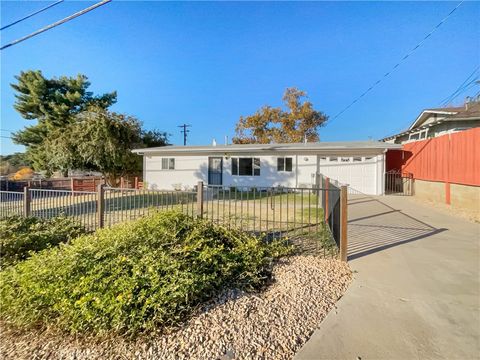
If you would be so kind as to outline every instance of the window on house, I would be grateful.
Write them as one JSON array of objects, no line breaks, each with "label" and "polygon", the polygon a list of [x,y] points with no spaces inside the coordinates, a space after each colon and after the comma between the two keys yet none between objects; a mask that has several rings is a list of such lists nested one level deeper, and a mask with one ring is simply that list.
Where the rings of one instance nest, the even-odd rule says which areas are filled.
[{"label": "window on house", "polygon": [[260,176],[260,158],[232,158],[232,175],[241,176]]},{"label": "window on house", "polygon": [[253,175],[255,176],[259,176],[260,174],[260,159],[258,158],[253,158]]},{"label": "window on house", "polygon": [[162,158],[162,167],[161,165],[162,170],[174,170],[175,168],[175,158]]},{"label": "window on house", "polygon": [[329,157],[329,161],[334,162],[338,161],[338,158],[336,157]]},{"label": "window on house", "polygon": [[342,157],[341,160],[341,162],[350,162],[350,158],[348,157]]},{"label": "window on house", "polygon": [[362,158],[360,157],[353,157],[353,162],[361,162],[362,160]]},{"label": "window on house", "polygon": [[293,168],[293,162],[291,157],[278,157],[277,160],[277,171],[282,172],[291,172]]},{"label": "window on house", "polygon": [[415,134],[410,134],[409,136],[409,140],[418,140],[419,138],[419,133],[413,133]]}]

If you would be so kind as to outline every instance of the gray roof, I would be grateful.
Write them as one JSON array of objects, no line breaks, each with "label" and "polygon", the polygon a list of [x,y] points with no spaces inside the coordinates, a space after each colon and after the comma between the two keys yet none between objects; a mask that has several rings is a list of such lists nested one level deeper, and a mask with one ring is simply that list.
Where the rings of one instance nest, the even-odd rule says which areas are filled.
[{"label": "gray roof", "polygon": [[[476,102],[472,102],[460,107],[435,108],[429,109],[425,109],[410,126],[407,130],[396,134],[385,137],[380,141],[387,141],[402,136],[446,122],[464,121],[473,120],[480,120],[480,103]],[[426,124],[417,125],[423,122],[430,114],[434,114],[436,113],[445,115],[445,117],[433,122]]]},{"label": "gray roof", "polygon": [[370,150],[401,149],[401,145],[381,142],[377,141],[354,141],[352,142],[322,142],[300,143],[255,144],[210,145],[206,146],[169,146],[139,149],[131,150],[135,153],[141,154],[168,153],[216,153],[222,153],[269,152],[307,153],[324,152],[333,152],[338,151],[342,153]]}]

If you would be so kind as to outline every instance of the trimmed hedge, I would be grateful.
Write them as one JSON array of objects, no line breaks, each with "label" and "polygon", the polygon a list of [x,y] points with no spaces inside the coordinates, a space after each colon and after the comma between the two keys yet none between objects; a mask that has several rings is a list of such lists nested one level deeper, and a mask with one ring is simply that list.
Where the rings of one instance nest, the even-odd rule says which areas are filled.
[{"label": "trimmed hedge", "polygon": [[65,217],[58,217],[50,219],[42,219],[31,217],[13,216],[0,220],[0,253],[2,266],[7,266],[26,259],[33,253],[49,248],[68,241],[85,233],[85,229],[73,220]]},{"label": "trimmed hedge", "polygon": [[226,288],[254,289],[262,286],[269,277],[272,260],[289,252],[289,248],[277,242],[265,243],[260,239],[236,230],[232,230],[176,212],[160,212],[135,221],[100,230],[93,234],[81,236],[70,243],[44,251],[2,272],[2,281],[0,287],[0,315],[6,321],[19,326],[52,325],[72,333],[83,332],[102,334],[109,332],[132,334],[164,326],[172,325],[184,320],[193,309]]}]

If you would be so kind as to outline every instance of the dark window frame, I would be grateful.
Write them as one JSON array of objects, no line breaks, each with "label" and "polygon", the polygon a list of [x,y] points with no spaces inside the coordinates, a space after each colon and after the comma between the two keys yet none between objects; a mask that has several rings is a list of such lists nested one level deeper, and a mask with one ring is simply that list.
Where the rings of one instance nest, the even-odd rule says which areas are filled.
[{"label": "dark window frame", "polygon": [[[260,158],[256,157],[231,157],[231,170],[232,176],[260,176],[261,172],[260,173],[261,163]],[[245,162],[250,162],[250,164],[245,164]]]},{"label": "dark window frame", "polygon": [[277,157],[277,172],[292,172],[293,170],[293,158],[291,157]]}]

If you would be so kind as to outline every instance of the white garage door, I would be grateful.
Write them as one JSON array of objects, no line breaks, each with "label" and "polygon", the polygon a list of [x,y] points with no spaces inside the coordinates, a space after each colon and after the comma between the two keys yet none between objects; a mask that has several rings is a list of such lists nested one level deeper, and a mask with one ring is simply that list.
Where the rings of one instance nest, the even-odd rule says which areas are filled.
[{"label": "white garage door", "polygon": [[348,184],[350,188],[359,192],[370,195],[379,195],[383,193],[382,189],[383,177],[383,155],[367,157],[363,156],[351,157],[328,157],[320,159],[320,173],[332,179],[337,180],[341,183]]}]

